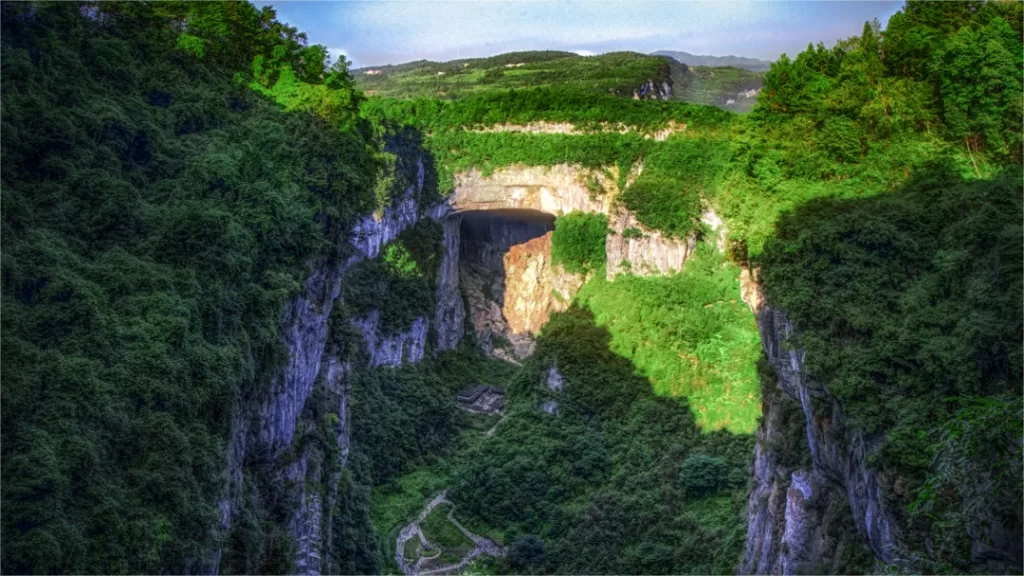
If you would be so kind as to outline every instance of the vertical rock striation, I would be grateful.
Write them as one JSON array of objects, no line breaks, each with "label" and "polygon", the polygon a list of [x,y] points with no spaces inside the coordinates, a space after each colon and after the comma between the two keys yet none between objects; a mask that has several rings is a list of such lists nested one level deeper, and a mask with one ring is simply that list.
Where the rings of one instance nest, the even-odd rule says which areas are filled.
[{"label": "vertical rock striation", "polygon": [[854,525],[842,486],[821,475],[814,467],[807,448],[804,417],[800,403],[781,391],[770,369],[768,375],[762,375],[763,418],[757,434],[752,469],[752,481],[748,504],[748,528],[745,554],[737,572],[747,574],[850,573],[858,564],[864,569],[870,568],[871,554],[866,551]]},{"label": "vertical rock striation", "polygon": [[352,319],[350,323],[361,332],[369,358],[368,367],[373,368],[383,366],[398,366],[404,363],[415,363],[423,358],[429,325],[426,318],[420,317],[415,319],[411,327],[405,331],[386,335],[381,333],[380,324],[380,310],[374,310],[361,317]]},{"label": "vertical rock striation", "polygon": [[[344,461],[348,451],[347,387],[343,382],[349,367],[334,355],[325,353],[328,336],[328,319],[340,292],[345,271],[360,260],[378,256],[381,248],[419,220],[424,178],[424,165],[419,160],[415,182],[379,216],[366,216],[354,225],[348,239],[356,252],[346,260],[322,258],[311,263],[310,272],[299,294],[286,304],[282,313],[281,343],[287,355],[286,363],[273,375],[267,391],[249,391],[236,407],[226,450],[227,494],[217,502],[220,513],[218,527],[221,538],[230,531],[244,498],[243,469],[257,465],[270,482],[291,487],[300,506],[286,525],[295,542],[296,566],[302,573],[319,574],[322,551],[331,544],[321,537],[322,504],[320,493],[306,493],[306,486],[321,483],[322,455],[304,448],[298,456],[285,457],[291,450],[302,415],[323,366],[329,392],[338,396],[339,420],[338,442]],[[422,359],[429,325],[422,317],[406,333],[378,337],[376,317],[371,328],[368,320],[363,334],[369,345],[372,366],[389,365]],[[195,571],[214,574],[219,571],[221,548],[218,543],[201,564],[191,566]]]},{"label": "vertical rock striation", "polygon": [[417,172],[415,181],[397,201],[386,207],[381,216],[373,215],[366,216],[355,224],[349,236],[349,242],[358,252],[357,257],[373,258],[379,255],[381,249],[398,236],[402,231],[416,223],[420,217],[420,207],[419,203],[425,183],[425,170],[422,159],[417,159]]},{"label": "vertical rock striation", "polygon": [[551,314],[565,310],[584,282],[580,276],[565,272],[561,265],[555,265],[551,259],[552,233],[548,232],[542,236],[511,247],[503,256],[505,275],[505,288],[502,306],[502,314],[507,320],[509,330],[514,334],[536,334],[547,321]]},{"label": "vertical rock striation", "polygon": [[793,332],[792,326],[784,313],[763,303],[756,317],[767,357],[778,377],[780,389],[786,394],[799,401],[804,415],[808,449],[816,472],[844,487],[857,530],[863,535],[877,558],[888,564],[900,562],[902,548],[893,511],[889,509],[882,484],[876,471],[868,466],[867,459],[872,445],[858,429],[845,425],[846,419],[839,401],[806,373],[805,354],[802,350],[788,348],[786,344]]},{"label": "vertical rock striation", "polygon": [[264,397],[254,418],[254,437],[250,441],[251,448],[273,457],[292,442],[298,416],[312,390],[313,383],[320,369],[320,363],[327,337],[327,321],[340,290],[342,278],[347,266],[338,262],[319,261],[314,267],[305,284],[304,290],[285,306],[283,317],[284,332],[281,341],[288,351],[288,360],[285,366],[273,379],[269,393]]},{"label": "vertical rock striation", "polygon": [[661,79],[649,79],[638,88],[633,91],[632,97],[637,100],[668,100],[672,95],[672,86],[671,79],[667,76]]},{"label": "vertical rock striation", "polygon": [[748,537],[745,555],[738,571],[751,574],[850,571],[850,563],[864,564],[872,556],[887,564],[899,564],[903,559],[897,522],[887,503],[882,481],[866,461],[872,445],[857,429],[847,426],[840,402],[806,372],[805,351],[787,346],[794,330],[784,312],[770,308],[747,272],[741,287],[742,296],[755,313],[772,378],[763,378],[764,416],[758,432],[753,465],[753,483],[748,505]]},{"label": "vertical rock striation", "polygon": [[460,267],[461,284],[466,296],[467,314],[476,336],[477,344],[485,353],[511,361],[517,361],[533,353],[534,336],[552,313],[566,308],[582,284],[582,278],[565,272],[551,261],[551,230],[553,218],[523,209],[517,212],[503,211],[467,214],[463,222]]},{"label": "vertical rock striation", "polygon": [[455,348],[461,340],[465,318],[465,309],[459,286],[459,259],[461,228],[461,216],[453,215],[443,220],[442,253],[437,278],[436,300],[434,324],[435,350],[450,350]]},{"label": "vertical rock striation", "polygon": [[609,216],[609,223],[611,230],[606,239],[606,277],[612,281],[618,274],[629,273],[640,275],[660,274],[664,275],[681,271],[684,264],[695,249],[696,239],[692,236],[683,239],[669,237],[661,232],[649,229],[640,224],[632,213],[623,209],[619,209]]}]

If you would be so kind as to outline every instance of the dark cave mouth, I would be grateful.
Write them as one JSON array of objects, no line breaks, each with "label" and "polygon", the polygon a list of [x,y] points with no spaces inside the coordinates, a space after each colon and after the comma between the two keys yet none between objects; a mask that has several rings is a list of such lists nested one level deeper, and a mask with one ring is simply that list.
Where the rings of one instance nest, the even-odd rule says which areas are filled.
[{"label": "dark cave mouth", "polygon": [[506,250],[514,245],[523,243],[552,231],[556,220],[555,216],[542,211],[523,209],[499,209],[501,210],[474,211],[463,213],[460,233],[464,241],[486,243]]},{"label": "dark cave mouth", "polygon": [[[544,274],[536,267],[547,261],[544,257],[532,261],[533,265],[523,263],[550,250],[550,243],[530,243],[536,239],[544,237],[554,230],[555,216],[544,212],[518,209],[495,210],[466,212],[461,215],[459,254],[460,283],[466,300],[467,316],[475,332],[478,345],[486,354],[514,362],[521,360],[533,352],[535,327],[527,321],[533,316],[508,306],[512,303],[532,302],[551,297],[546,289],[542,295],[534,293],[538,277]],[[547,305],[537,304],[545,310]]]}]

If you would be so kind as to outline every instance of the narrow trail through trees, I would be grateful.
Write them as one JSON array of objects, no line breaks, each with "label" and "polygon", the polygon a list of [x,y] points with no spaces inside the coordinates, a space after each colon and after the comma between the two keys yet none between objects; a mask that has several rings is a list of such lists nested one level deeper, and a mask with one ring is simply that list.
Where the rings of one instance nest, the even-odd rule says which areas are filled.
[{"label": "narrow trail through trees", "polygon": [[[505,550],[489,538],[472,533],[454,518],[456,506],[446,498],[447,490],[444,490],[434,497],[414,520],[400,531],[396,541],[395,559],[404,574],[424,576],[434,574],[456,573],[477,557],[483,554],[499,557],[505,555]],[[440,547],[429,542],[421,529],[420,525],[437,506],[442,504],[448,505],[450,509],[446,518],[474,544],[474,548],[464,555],[458,562],[436,566],[425,566],[437,557],[418,557],[414,563],[405,559],[405,543],[417,537],[423,550],[439,550]]]}]

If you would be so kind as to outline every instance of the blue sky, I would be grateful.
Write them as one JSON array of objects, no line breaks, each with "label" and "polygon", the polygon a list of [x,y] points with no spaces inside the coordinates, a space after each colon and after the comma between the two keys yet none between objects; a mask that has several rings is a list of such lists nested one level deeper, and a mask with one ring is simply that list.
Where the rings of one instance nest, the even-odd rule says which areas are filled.
[{"label": "blue sky", "polygon": [[278,18],[308,33],[310,42],[327,46],[334,57],[343,52],[357,67],[426,59],[439,61],[490,55],[519,50],[557,49],[589,54],[620,50],[651,52],[657,50],[680,50],[698,54],[737,55],[773,60],[781,53],[796,54],[810,42],[831,45],[837,40],[860,33],[864,21],[877,18],[884,24],[902,5],[902,1],[745,1],[713,2],[691,1],[632,1],[566,0],[545,2],[464,0],[460,1],[392,0],[369,2],[255,1],[256,6],[274,5]]}]

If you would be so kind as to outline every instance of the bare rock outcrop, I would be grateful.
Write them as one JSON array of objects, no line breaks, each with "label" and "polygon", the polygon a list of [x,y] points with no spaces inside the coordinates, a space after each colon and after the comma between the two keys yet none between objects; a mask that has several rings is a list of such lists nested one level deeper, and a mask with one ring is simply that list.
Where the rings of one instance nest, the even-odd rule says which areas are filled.
[{"label": "bare rock outcrop", "polygon": [[[344,458],[347,454],[347,386],[342,382],[349,368],[331,354],[326,353],[330,314],[340,294],[346,270],[362,259],[376,257],[385,245],[419,220],[423,211],[420,204],[424,183],[423,162],[418,162],[417,176],[407,190],[380,214],[369,215],[356,222],[347,238],[355,253],[347,258],[321,258],[309,263],[310,270],[301,290],[283,309],[281,319],[281,343],[288,359],[271,377],[268,389],[251,393],[240,401],[234,412],[226,452],[227,491],[217,502],[219,511],[218,540],[229,532],[246,496],[243,469],[250,464],[259,465],[268,481],[296,487],[299,508],[287,526],[295,542],[296,564],[303,573],[319,574],[321,549],[331,544],[320,535],[322,506],[318,496],[306,495],[304,486],[307,481],[317,483],[320,474],[319,455],[306,450],[286,458],[292,447],[304,408],[322,371],[330,392],[340,397],[338,442]],[[370,349],[372,366],[391,365],[405,361],[416,361],[422,357],[428,328],[426,319],[418,319],[407,334],[377,336],[377,324],[365,319],[364,337]],[[221,560],[221,546],[217,542],[204,559],[189,564],[195,572],[216,574]]]},{"label": "bare rock outcrop", "polygon": [[443,220],[443,227],[441,260],[438,271],[437,280],[434,325],[435,350],[450,350],[455,348],[462,339],[466,312],[459,286],[459,260],[461,229],[461,215],[452,215]]},{"label": "bare rock outcrop", "polygon": [[506,273],[505,295],[502,311],[511,332],[536,334],[554,312],[565,310],[583,283],[581,276],[565,272],[561,266],[553,263],[551,257],[551,232],[545,235],[511,247],[504,257],[504,266]]},{"label": "bare rock outcrop", "polygon": [[[607,273],[609,280],[622,273],[642,275],[677,273],[694,250],[695,237],[675,238],[641,225],[634,215],[614,201],[618,193],[618,169],[595,170],[573,165],[562,164],[547,167],[514,165],[497,170],[486,176],[481,171],[473,170],[456,175],[456,187],[448,203],[453,211],[524,210],[537,211],[557,216],[577,211],[607,215],[611,232],[606,241]],[[638,164],[625,179],[629,183],[643,170]]]},{"label": "bare rock outcrop", "polygon": [[758,431],[753,464],[753,482],[748,504],[748,531],[746,552],[738,571],[747,574],[829,573],[843,570],[851,560],[863,562],[867,549],[884,564],[899,564],[905,560],[897,522],[886,495],[884,483],[867,461],[872,444],[857,428],[845,424],[846,419],[839,401],[807,373],[805,352],[790,345],[793,328],[785,313],[767,304],[749,269],[741,275],[741,295],[755,314],[771,376],[762,378],[763,419]]}]

